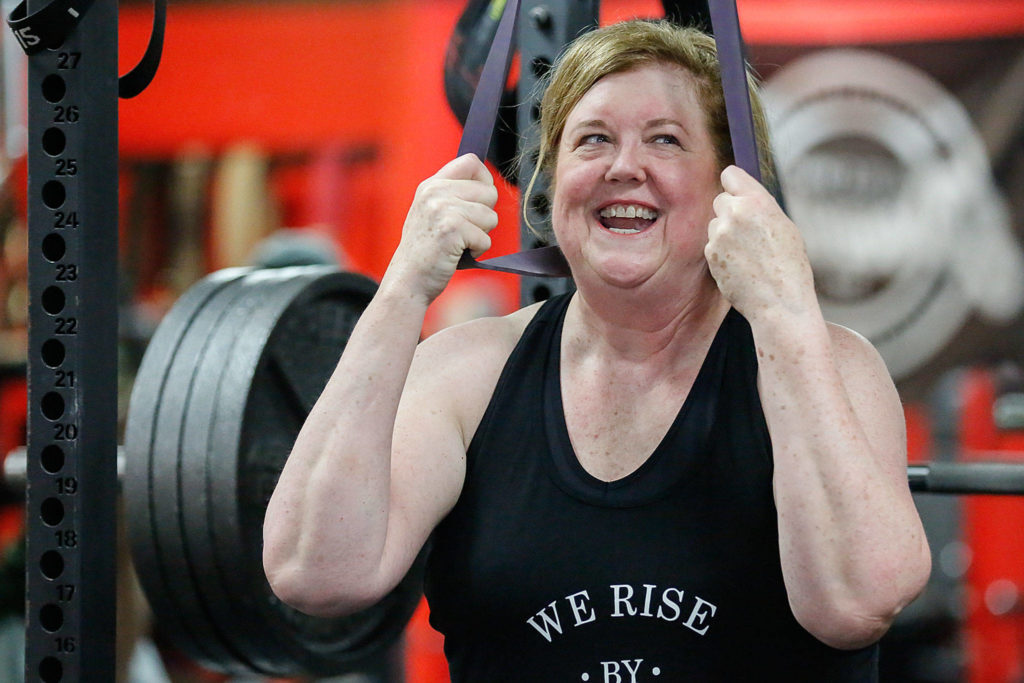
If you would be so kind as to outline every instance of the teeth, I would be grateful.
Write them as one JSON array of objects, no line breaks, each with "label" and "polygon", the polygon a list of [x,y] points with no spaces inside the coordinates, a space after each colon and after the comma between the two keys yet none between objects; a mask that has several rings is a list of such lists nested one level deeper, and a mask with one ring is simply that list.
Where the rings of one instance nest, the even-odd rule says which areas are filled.
[{"label": "teeth", "polygon": [[617,204],[606,207],[600,211],[600,216],[606,218],[639,218],[649,220],[653,220],[659,216],[657,212],[642,206]]},{"label": "teeth", "polygon": [[637,229],[628,229],[612,228],[608,228],[608,230],[614,233],[621,234],[634,234],[640,231]]}]

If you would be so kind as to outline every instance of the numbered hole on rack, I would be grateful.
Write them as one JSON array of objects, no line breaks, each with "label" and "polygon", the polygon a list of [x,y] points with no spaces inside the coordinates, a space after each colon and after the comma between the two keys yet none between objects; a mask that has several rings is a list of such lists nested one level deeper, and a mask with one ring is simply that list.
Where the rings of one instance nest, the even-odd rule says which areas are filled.
[{"label": "numbered hole on rack", "polygon": [[50,286],[45,289],[42,294],[42,305],[44,310],[51,315],[55,315],[61,312],[64,308],[66,301],[62,289],[56,286]]},{"label": "numbered hole on rack", "polygon": [[61,129],[54,127],[50,127],[43,133],[42,140],[42,144],[44,152],[51,156],[58,156],[65,151],[66,143],[66,137],[64,133]]},{"label": "numbered hole on rack", "polygon": [[59,261],[63,257],[66,252],[66,244],[64,239],[59,233],[50,233],[42,240],[42,251],[43,255],[48,261],[53,262]]},{"label": "numbered hole on rack", "polygon": [[54,580],[60,577],[64,570],[64,560],[58,551],[50,550],[42,554],[39,565],[43,576],[50,580]]},{"label": "numbered hole on rack", "polygon": [[58,631],[62,627],[64,619],[63,612],[59,605],[51,603],[45,605],[40,609],[39,616],[39,623],[45,630],[51,633]]},{"label": "numbered hole on rack", "polygon": [[50,444],[43,448],[40,457],[40,462],[44,470],[48,473],[55,474],[61,471],[65,463],[65,456],[63,450],[58,446],[54,444]]},{"label": "numbered hole on rack", "polygon": [[40,516],[45,524],[52,527],[58,525],[63,521],[65,514],[64,506],[59,498],[51,497],[44,500],[40,507]]},{"label": "numbered hole on rack", "polygon": [[43,343],[41,350],[41,356],[43,361],[48,367],[55,368],[60,366],[63,362],[66,355],[66,351],[62,342],[56,339],[50,339]]},{"label": "numbered hole on rack", "polygon": [[43,397],[41,401],[41,407],[44,417],[52,421],[57,420],[64,415],[65,407],[65,402],[63,396],[57,392],[48,392]]},{"label": "numbered hole on rack", "polygon": [[56,683],[62,680],[63,672],[63,667],[59,659],[52,657],[47,657],[40,661],[39,670],[39,674],[40,680],[44,683]]},{"label": "numbered hole on rack", "polygon": [[60,75],[52,74],[44,78],[41,84],[43,97],[49,102],[54,103],[61,101],[64,97],[67,89],[65,81]]},{"label": "numbered hole on rack", "polygon": [[59,208],[63,205],[66,198],[66,190],[61,182],[54,180],[50,180],[43,185],[42,192],[42,198],[44,203],[48,208],[55,209]]}]

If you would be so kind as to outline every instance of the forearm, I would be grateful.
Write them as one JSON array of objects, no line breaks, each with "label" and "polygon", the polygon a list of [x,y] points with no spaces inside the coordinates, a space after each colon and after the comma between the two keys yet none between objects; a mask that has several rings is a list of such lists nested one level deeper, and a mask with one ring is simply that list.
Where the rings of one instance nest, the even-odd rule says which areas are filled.
[{"label": "forearm", "polygon": [[[431,384],[436,357],[416,366],[426,369],[409,380],[427,307],[448,284],[464,251],[479,254],[491,246],[488,232],[497,225],[497,192],[487,167],[473,155],[465,155],[450,162],[418,186],[396,250],[376,296],[363,313],[330,380],[302,428],[269,503],[264,525],[264,564],[273,589],[283,600],[308,611],[327,613],[347,611],[380,597],[403,576],[439,515],[458,494],[463,445],[458,437],[458,419],[434,397],[448,387]],[[392,477],[392,453],[397,431],[401,451]],[[402,398],[414,406],[399,416]],[[417,386],[410,400],[406,385]]]},{"label": "forearm", "polygon": [[905,439],[899,402],[889,380],[865,381],[875,393],[857,400],[873,404],[872,424],[867,425],[854,407],[838,363],[830,334],[817,309],[810,313],[785,313],[752,322],[758,354],[761,399],[772,440],[774,459],[774,492],[778,515],[782,567],[792,608],[805,627],[830,644],[847,647],[868,643],[882,634],[893,616],[917,594],[927,573],[928,549],[919,518],[905,484]]},{"label": "forearm", "polygon": [[377,295],[364,311],[329,382],[302,427],[269,504],[264,525],[264,564],[272,583],[279,592],[341,589],[347,585],[358,591],[371,587],[380,563],[388,526],[391,450],[396,413],[421,330],[427,301],[411,294],[386,276]]}]

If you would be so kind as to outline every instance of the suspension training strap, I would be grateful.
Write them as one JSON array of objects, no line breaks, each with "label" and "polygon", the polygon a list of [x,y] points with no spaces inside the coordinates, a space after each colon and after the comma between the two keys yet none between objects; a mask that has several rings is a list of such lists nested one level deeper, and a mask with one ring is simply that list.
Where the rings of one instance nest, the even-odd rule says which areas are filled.
[{"label": "suspension training strap", "polygon": [[[21,0],[6,19],[15,36],[25,53],[30,56],[49,48],[56,48],[63,44],[92,4],[94,0],[53,0],[43,7],[29,15],[26,0]],[[154,0],[154,10],[153,27],[148,45],[139,63],[119,79],[119,98],[130,98],[139,94],[149,85],[156,73],[161,57],[166,19],[166,0]]]},{"label": "suspension training strap", "polygon": [[735,163],[760,182],[761,177],[757,146],[746,74],[743,43],[735,0],[709,0],[709,11],[719,59],[723,91]]},{"label": "suspension training strap", "polygon": [[[519,13],[519,0],[508,0],[505,4],[503,13],[473,96],[457,155],[473,153],[482,160],[486,159],[498,111],[514,49],[515,24]],[[458,265],[459,269],[475,268],[535,276],[567,277],[571,274],[558,246],[550,246],[479,261],[473,259],[469,251],[464,252]],[[500,6],[501,0],[495,0],[490,7]]]}]

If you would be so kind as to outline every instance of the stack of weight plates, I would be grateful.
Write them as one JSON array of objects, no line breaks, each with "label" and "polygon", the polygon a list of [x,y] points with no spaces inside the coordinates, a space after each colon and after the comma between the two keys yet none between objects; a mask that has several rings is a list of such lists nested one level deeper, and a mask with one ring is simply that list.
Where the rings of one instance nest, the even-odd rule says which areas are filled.
[{"label": "stack of weight plates", "polygon": [[139,577],[159,627],[181,650],[208,669],[234,674],[330,676],[361,669],[392,645],[400,635],[420,598],[420,563],[399,586],[375,607],[353,616],[331,619],[309,617],[282,604],[271,592],[262,568],[262,527],[265,508],[300,426],[331,374],[357,320],[377,288],[370,279],[328,267],[314,266],[262,270],[230,269],[214,273],[188,290],[165,317],[148,347],[134,384],[125,436],[126,465],[124,492],[130,544]]},{"label": "stack of weight plates", "polygon": [[896,381],[922,369],[951,341],[973,312],[994,323],[1008,323],[1024,304],[1024,259],[1012,231],[1009,211],[993,178],[983,141],[964,106],[936,80],[917,67],[880,52],[845,48],[815,51],[787,64],[765,83],[764,93],[787,210],[802,230],[824,314],[829,319],[862,333],[877,347]]}]

